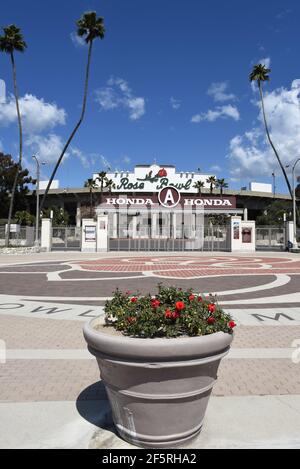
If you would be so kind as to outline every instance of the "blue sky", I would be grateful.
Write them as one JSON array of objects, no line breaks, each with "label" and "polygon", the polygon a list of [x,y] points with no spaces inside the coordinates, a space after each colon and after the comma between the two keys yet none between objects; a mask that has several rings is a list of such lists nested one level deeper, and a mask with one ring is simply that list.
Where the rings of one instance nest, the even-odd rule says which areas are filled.
[{"label": "blue sky", "polygon": [[[272,182],[271,173],[275,170],[278,190],[287,191],[274,157],[266,143],[260,117],[257,92],[251,87],[248,78],[252,65],[263,59],[272,68],[271,81],[266,87],[266,107],[274,140],[285,164],[291,163],[300,152],[300,83],[299,42],[300,3],[296,1],[278,1],[212,0],[208,2],[193,0],[87,0],[57,1],[16,0],[1,5],[1,27],[14,22],[21,28],[28,46],[26,53],[16,55],[19,89],[25,116],[25,161],[32,172],[31,154],[35,153],[48,163],[43,169],[43,178],[49,175],[63,143],[79,116],[87,51],[74,37],[75,22],[84,11],[92,9],[105,18],[106,38],[95,43],[94,47],[86,118],[74,141],[67,157],[57,174],[61,186],[80,187],[92,173],[106,168],[131,169],[136,164],[157,162],[163,164],[175,164],[178,170],[201,170],[227,179],[231,188],[239,188],[253,181]],[[0,78],[6,82],[6,102],[0,103],[0,148],[17,158],[17,129],[13,103],[10,57],[0,54]]]}]

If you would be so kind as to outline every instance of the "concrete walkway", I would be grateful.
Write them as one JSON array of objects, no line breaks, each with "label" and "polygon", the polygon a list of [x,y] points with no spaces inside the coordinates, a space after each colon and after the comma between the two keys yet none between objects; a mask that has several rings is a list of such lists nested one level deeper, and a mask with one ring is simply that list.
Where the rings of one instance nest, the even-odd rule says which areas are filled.
[{"label": "concrete walkway", "polygon": [[[114,433],[107,401],[85,401],[75,402],[67,401],[0,404],[0,429],[1,439],[0,448],[101,448],[105,449],[122,448],[135,448],[122,440]],[[211,397],[202,431],[195,441],[184,447],[193,449],[218,448],[300,448],[300,395],[288,395],[279,396],[241,396]]]}]

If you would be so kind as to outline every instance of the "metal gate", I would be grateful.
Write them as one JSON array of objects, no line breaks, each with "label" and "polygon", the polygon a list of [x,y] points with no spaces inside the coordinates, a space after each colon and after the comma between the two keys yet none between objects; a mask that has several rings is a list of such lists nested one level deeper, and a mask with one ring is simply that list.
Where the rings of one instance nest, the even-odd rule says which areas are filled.
[{"label": "metal gate", "polygon": [[200,226],[197,230],[190,232],[185,231],[183,235],[179,236],[179,233],[174,233],[172,237],[165,233],[161,233],[153,236],[153,232],[148,228],[144,228],[136,232],[133,237],[129,232],[120,237],[109,235],[109,251],[230,251],[230,226]]},{"label": "metal gate", "polygon": [[284,226],[256,226],[256,250],[285,250],[286,246],[286,235]]},{"label": "metal gate", "polygon": [[72,251],[81,249],[81,228],[73,226],[61,226],[57,227],[52,227],[52,250],[64,250],[64,251],[68,250]]}]

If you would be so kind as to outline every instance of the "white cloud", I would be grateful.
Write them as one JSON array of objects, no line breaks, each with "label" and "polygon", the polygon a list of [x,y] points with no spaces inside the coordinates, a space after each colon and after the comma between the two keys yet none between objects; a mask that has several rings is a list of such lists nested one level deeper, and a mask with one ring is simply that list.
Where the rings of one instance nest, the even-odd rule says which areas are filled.
[{"label": "white cloud", "polygon": [[271,61],[270,57],[264,57],[266,58],[262,58],[257,62],[260,64],[265,65],[266,68],[270,68],[271,62]]},{"label": "white cloud", "polygon": [[210,172],[219,172],[221,171],[221,167],[218,165],[212,165],[209,169]]},{"label": "white cloud", "polygon": [[[290,89],[283,88],[278,88],[271,92],[265,94],[265,106],[267,119],[273,142],[279,154],[284,165],[291,164],[299,154],[300,142],[300,79],[293,81]],[[238,135],[233,138],[230,143],[230,152],[229,157],[232,167],[231,174],[236,177],[245,177],[263,175],[271,175],[272,171],[278,169],[278,164],[275,156],[271,148],[267,142],[263,125],[260,102],[258,100],[255,104],[258,109],[258,114],[257,118],[259,124],[242,135]]]},{"label": "white cloud", "polygon": [[[29,137],[25,142],[26,147],[30,149],[34,153],[38,156],[40,162],[52,163],[56,162],[63,148],[64,143],[59,135],[53,133],[46,136],[37,136],[39,135]],[[63,161],[70,155],[66,154]]]},{"label": "white cloud", "polygon": [[208,110],[207,112],[199,114],[192,116],[191,121],[193,123],[199,123],[203,121],[213,122],[220,118],[231,118],[236,121],[240,120],[240,115],[238,110],[236,106],[230,104],[228,105],[220,106],[212,110]]},{"label": "white cloud", "polygon": [[181,106],[181,101],[177,99],[172,96],[170,99],[170,103],[171,107],[175,110],[178,110]]},{"label": "white cloud", "polygon": [[82,47],[86,46],[86,44],[85,39],[77,35],[77,33],[73,32],[70,35],[70,37],[73,43],[76,47]]},{"label": "white cloud", "polygon": [[71,147],[70,150],[70,155],[78,158],[84,168],[90,168],[91,166],[91,160],[89,156],[78,148],[76,147]]},{"label": "white cloud", "polygon": [[0,104],[4,104],[6,101],[6,85],[4,80],[0,79]]},{"label": "white cloud", "polygon": [[128,84],[124,79],[120,78],[110,78],[107,82],[107,86],[96,90],[96,101],[100,106],[104,110],[110,110],[122,107],[128,110],[129,114],[129,118],[132,120],[137,120],[142,117],[145,113],[145,99],[141,97],[134,96],[132,91]]},{"label": "white cloud", "polygon": [[[25,94],[25,96],[20,98],[19,102],[24,132],[28,134],[40,133],[45,130],[54,128],[57,125],[64,125],[66,120],[66,113],[64,109],[60,108],[54,103],[46,103],[43,98],[40,99],[33,95],[29,94]],[[17,121],[17,115],[14,97],[11,94],[5,103],[0,103],[0,126],[6,126]]]},{"label": "white cloud", "polygon": [[130,164],[131,162],[131,158],[126,155],[124,155],[123,159],[122,157],[122,162],[124,162],[126,164]]},{"label": "white cloud", "polygon": [[213,98],[215,102],[222,102],[230,100],[235,100],[236,98],[234,94],[228,93],[226,92],[228,87],[228,83],[226,82],[216,82],[211,84],[207,92],[207,94]]}]

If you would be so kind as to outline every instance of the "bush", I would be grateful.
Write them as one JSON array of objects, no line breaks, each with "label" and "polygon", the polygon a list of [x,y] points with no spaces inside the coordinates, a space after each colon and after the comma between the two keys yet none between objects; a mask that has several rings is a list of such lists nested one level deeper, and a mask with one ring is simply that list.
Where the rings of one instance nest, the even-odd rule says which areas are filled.
[{"label": "bush", "polygon": [[221,331],[232,334],[235,324],[230,315],[225,313],[218,305],[215,298],[211,295],[206,298],[198,294],[194,293],[192,289],[185,291],[172,287],[165,287],[158,284],[158,293],[154,298],[150,295],[142,296],[132,296],[128,292],[124,293],[117,289],[112,300],[107,301],[105,305],[105,316],[107,324],[122,332],[126,335],[143,338],[189,336],[198,336],[205,335]]}]

